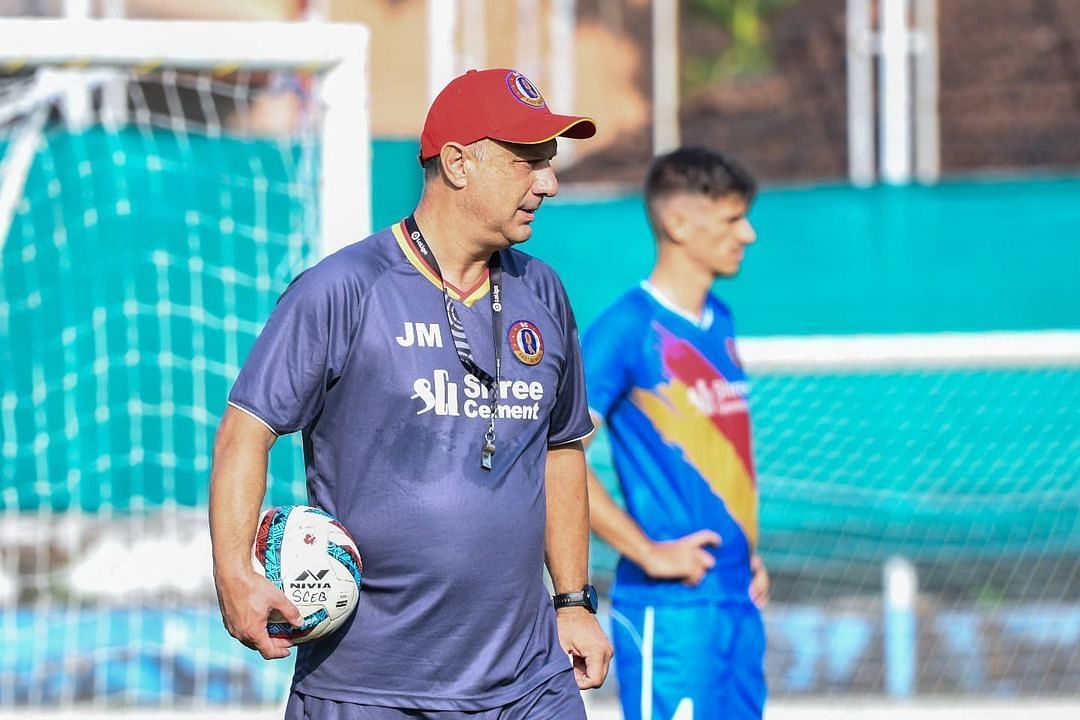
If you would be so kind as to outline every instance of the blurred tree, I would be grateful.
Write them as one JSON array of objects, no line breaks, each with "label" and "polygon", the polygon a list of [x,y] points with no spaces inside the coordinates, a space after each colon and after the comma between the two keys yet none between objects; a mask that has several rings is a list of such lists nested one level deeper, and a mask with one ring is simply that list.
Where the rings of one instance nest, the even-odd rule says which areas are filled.
[{"label": "blurred tree", "polygon": [[767,43],[766,21],[771,14],[794,4],[798,0],[691,0],[691,12],[701,18],[721,26],[730,38],[730,42],[721,52],[708,54],[690,53],[684,60],[683,75],[685,88],[692,90],[729,77],[759,74],[771,68],[772,60]]}]

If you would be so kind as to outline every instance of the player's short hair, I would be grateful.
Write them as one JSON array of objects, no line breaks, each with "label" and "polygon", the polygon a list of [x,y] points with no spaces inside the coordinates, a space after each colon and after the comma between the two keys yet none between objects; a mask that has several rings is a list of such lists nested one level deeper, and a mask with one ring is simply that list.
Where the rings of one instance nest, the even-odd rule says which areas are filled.
[{"label": "player's short hair", "polygon": [[757,189],[757,182],[750,172],[729,155],[706,147],[684,147],[656,157],[647,172],[644,188],[645,201],[650,220],[655,230],[659,230],[656,215],[658,201],[679,194],[702,195],[716,200],[734,194],[748,202],[752,201]]},{"label": "player's short hair", "polygon": [[432,182],[438,177],[440,170],[439,164],[441,161],[441,157],[437,155],[427,159],[427,160],[422,161],[422,165],[425,184]]}]

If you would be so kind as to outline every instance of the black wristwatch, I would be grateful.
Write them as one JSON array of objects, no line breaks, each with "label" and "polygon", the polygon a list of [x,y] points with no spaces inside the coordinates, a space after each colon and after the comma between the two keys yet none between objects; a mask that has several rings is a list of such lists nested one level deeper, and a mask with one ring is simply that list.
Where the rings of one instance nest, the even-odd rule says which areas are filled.
[{"label": "black wristwatch", "polygon": [[590,613],[597,614],[598,606],[598,597],[597,592],[594,586],[590,584],[586,584],[581,591],[557,594],[553,598],[553,604],[555,609],[570,607],[585,607]]}]

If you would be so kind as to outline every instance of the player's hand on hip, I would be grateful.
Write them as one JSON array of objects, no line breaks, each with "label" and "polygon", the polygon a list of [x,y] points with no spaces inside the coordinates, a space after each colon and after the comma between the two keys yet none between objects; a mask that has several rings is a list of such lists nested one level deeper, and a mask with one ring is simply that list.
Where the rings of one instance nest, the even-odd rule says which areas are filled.
[{"label": "player's hand on hip", "polygon": [[707,572],[715,566],[715,557],[706,548],[719,546],[722,540],[719,534],[711,530],[701,530],[675,540],[653,543],[644,571],[651,577],[658,579],[670,579],[679,580],[691,587],[698,585],[704,578]]},{"label": "player's hand on hip", "polygon": [[600,627],[595,615],[581,607],[569,607],[556,610],[560,645],[570,655],[577,684],[580,689],[599,688],[605,680],[613,653],[613,647]]},{"label": "player's hand on hip", "polygon": [[267,660],[287,657],[292,643],[286,638],[271,638],[267,629],[267,620],[284,621],[296,626],[302,625],[303,619],[301,613],[275,585],[254,571],[234,573],[227,577],[215,573],[218,598],[224,624],[229,633],[247,647],[257,650]]},{"label": "player's hand on hip", "polygon": [[752,555],[750,564],[752,575],[750,586],[750,595],[752,600],[759,609],[763,609],[769,601],[770,579],[763,561],[757,553]]}]

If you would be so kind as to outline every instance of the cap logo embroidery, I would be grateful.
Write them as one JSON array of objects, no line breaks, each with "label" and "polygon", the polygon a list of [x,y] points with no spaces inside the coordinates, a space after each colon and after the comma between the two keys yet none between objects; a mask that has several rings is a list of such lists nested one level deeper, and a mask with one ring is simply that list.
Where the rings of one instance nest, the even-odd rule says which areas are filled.
[{"label": "cap logo embroidery", "polygon": [[526,77],[522,74],[516,71],[509,71],[506,76],[506,83],[509,90],[516,100],[530,107],[538,109],[545,107],[546,103],[542,95],[533,83]]},{"label": "cap logo embroidery", "polygon": [[543,340],[538,328],[530,322],[522,320],[514,323],[509,330],[509,341],[515,357],[524,364],[531,366],[538,364],[541,360],[544,353]]}]

